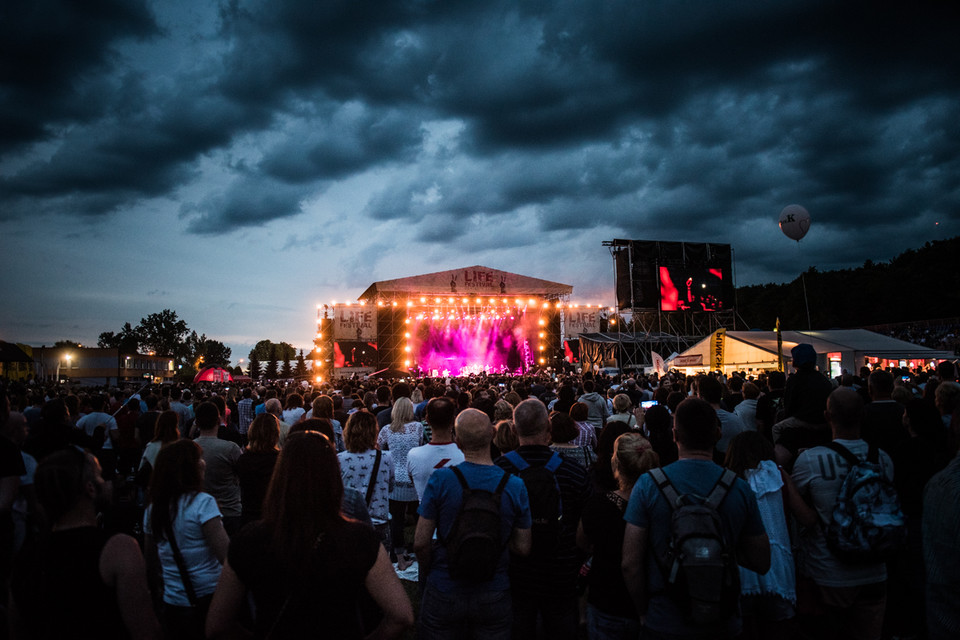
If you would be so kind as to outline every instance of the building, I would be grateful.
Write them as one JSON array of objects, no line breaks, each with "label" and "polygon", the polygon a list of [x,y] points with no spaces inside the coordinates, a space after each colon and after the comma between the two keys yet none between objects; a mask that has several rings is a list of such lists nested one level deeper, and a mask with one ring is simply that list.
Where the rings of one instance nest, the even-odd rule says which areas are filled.
[{"label": "building", "polygon": [[62,347],[22,347],[34,360],[33,367],[34,377],[39,380],[67,380],[73,383],[91,385],[119,386],[125,383],[159,383],[171,380],[177,372],[173,357],[124,352],[116,348]]}]

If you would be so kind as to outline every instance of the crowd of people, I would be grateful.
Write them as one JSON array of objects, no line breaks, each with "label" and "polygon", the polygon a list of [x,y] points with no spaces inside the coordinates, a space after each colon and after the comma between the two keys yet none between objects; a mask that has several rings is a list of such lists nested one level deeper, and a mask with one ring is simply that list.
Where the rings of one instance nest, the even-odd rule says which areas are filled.
[{"label": "crowd of people", "polygon": [[[793,349],[791,373],[615,376],[576,374],[382,380],[338,379],[319,386],[255,382],[242,385],[147,385],[139,389],[75,388],[6,382],[0,407],[0,567],[9,637],[278,638],[336,637],[505,638],[960,638],[960,563],[954,551],[960,539],[959,387],[953,362],[928,371],[865,369],[830,379],[816,369],[812,346]],[[836,523],[851,476],[871,473],[879,492],[871,498],[878,510],[887,494],[896,498],[886,526],[861,536],[855,522]],[[400,579],[415,566],[417,614]]]}]

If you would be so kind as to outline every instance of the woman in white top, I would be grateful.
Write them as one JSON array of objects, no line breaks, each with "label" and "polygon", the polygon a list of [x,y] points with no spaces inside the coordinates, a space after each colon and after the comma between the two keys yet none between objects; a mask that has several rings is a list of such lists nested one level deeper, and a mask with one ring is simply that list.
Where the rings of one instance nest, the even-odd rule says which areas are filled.
[{"label": "woman in white top", "polygon": [[292,393],[287,397],[285,406],[282,415],[282,421],[288,425],[292,426],[304,418],[306,411],[303,407],[303,397],[298,393]]},{"label": "woman in white top", "polygon": [[390,529],[393,548],[391,557],[405,565],[411,560],[406,554],[406,546],[404,538],[404,526],[407,513],[412,512],[415,518],[418,499],[413,482],[408,473],[407,466],[407,453],[413,448],[423,444],[423,424],[414,419],[414,406],[410,398],[402,397],[395,401],[391,413],[391,423],[382,428],[379,434],[378,443],[380,448],[392,454],[395,467],[396,479],[389,498],[390,518]]},{"label": "woman in white top", "polygon": [[138,474],[143,486],[147,485],[159,451],[166,445],[180,439],[179,425],[179,415],[174,411],[168,410],[161,413],[156,422],[153,439],[146,445],[139,465]]},{"label": "woman in white top", "polygon": [[[230,541],[223,527],[221,514],[213,497],[201,491],[205,467],[200,446],[191,440],[181,439],[162,448],[157,456],[149,489],[150,502],[144,514],[144,524],[146,555],[153,570],[148,572],[155,586],[162,587],[164,605],[162,619],[166,637],[175,637],[179,640],[203,638],[206,613],[215,590]],[[159,565],[159,585],[156,576]]]}]

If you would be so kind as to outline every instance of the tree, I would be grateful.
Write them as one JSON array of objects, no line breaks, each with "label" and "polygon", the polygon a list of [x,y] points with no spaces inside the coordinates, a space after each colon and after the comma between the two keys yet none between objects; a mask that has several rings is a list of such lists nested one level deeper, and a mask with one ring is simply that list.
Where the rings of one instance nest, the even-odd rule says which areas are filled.
[{"label": "tree", "polygon": [[293,371],[289,360],[283,360],[281,365],[280,372],[280,377],[284,379],[288,379],[293,377]]},{"label": "tree", "polygon": [[158,313],[154,313],[141,320],[137,330],[140,339],[141,347],[162,356],[173,356],[177,361],[181,361],[190,354],[185,339],[191,333],[185,321],[179,319],[175,311],[166,309]]},{"label": "tree", "polygon": [[297,351],[289,342],[271,342],[268,340],[262,340],[254,345],[247,357],[253,358],[253,354],[257,353],[257,359],[261,362],[270,362],[270,349],[275,347],[277,351],[276,356],[277,360],[281,361],[286,360],[293,360],[297,355]]},{"label": "tree", "polygon": [[294,374],[297,379],[302,379],[306,378],[308,374],[305,362],[305,359],[303,349],[300,349],[299,353],[296,358],[296,364]]},{"label": "tree", "polygon": [[221,342],[216,340],[208,339],[204,335],[199,347],[199,353],[204,359],[205,366],[218,366],[225,367],[229,365],[231,357],[232,350]]},{"label": "tree", "polygon": [[249,361],[249,375],[252,379],[256,381],[260,378],[262,374],[260,361],[252,351]]},{"label": "tree", "polygon": [[278,374],[277,350],[275,345],[270,347],[267,364],[264,375],[268,380],[277,380]]},{"label": "tree", "polygon": [[81,344],[77,342],[68,340],[60,340],[54,343],[54,347],[82,348]]},{"label": "tree", "polygon": [[140,345],[140,338],[137,331],[127,321],[119,332],[104,332],[100,334],[97,345],[101,348],[114,348],[126,353],[138,353]]}]

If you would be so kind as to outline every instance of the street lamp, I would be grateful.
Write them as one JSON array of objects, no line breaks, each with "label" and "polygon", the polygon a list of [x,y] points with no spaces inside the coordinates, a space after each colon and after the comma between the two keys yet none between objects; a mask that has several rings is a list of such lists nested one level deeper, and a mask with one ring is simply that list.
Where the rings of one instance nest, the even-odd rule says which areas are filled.
[{"label": "street lamp", "polygon": [[[59,382],[60,378],[59,374],[62,360],[58,358],[58,361],[56,373],[56,381]],[[70,361],[72,358],[72,354],[67,354],[63,357],[67,360],[68,370],[70,366]]]}]

